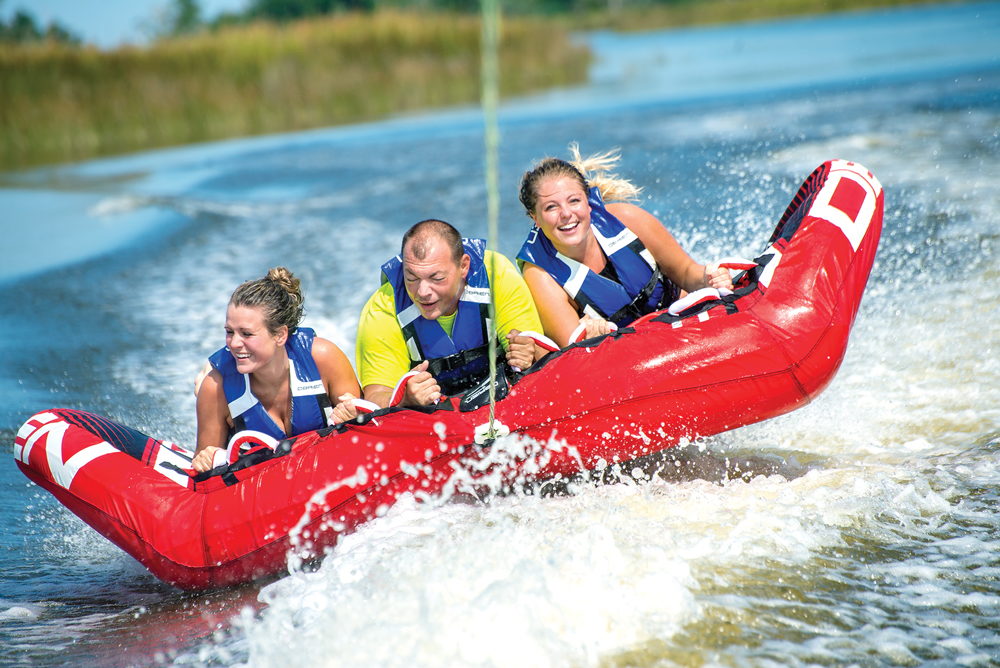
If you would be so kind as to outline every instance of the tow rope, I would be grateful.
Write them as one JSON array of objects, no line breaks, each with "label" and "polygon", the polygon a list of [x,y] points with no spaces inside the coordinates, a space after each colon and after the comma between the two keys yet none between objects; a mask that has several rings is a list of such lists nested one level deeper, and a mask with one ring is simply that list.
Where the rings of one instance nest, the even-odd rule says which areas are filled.
[{"label": "tow rope", "polygon": [[[487,271],[491,279],[488,331],[495,331],[496,315],[495,292],[492,288],[492,279],[495,275],[494,259],[497,247],[499,206],[499,181],[498,158],[499,134],[497,115],[499,92],[499,73],[498,52],[501,14],[498,0],[481,0],[481,102],[484,120],[484,157],[485,187],[487,195],[487,249],[492,251],[487,260]],[[490,372],[489,395],[489,423],[476,427],[475,442],[479,444],[489,444],[499,436],[509,433],[509,429],[495,419],[496,394],[495,387],[497,373],[496,356],[497,336],[489,336],[489,368]]]}]

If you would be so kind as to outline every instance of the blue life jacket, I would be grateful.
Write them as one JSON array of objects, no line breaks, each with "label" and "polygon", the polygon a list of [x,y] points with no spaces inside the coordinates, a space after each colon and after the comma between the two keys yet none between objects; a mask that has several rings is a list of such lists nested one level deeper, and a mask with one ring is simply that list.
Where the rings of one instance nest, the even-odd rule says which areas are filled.
[{"label": "blue life jacket", "polygon": [[[332,424],[332,405],[311,352],[312,345],[315,334],[314,329],[301,327],[288,336],[285,346],[289,361],[292,402],[292,435],[296,435]],[[233,433],[245,430],[254,430],[269,434],[279,441],[287,437],[282,426],[277,424],[251,392],[249,374],[242,374],[237,369],[235,359],[227,348],[222,348],[209,358],[210,363],[222,375],[224,392],[234,424]]]},{"label": "blue life jacket", "polygon": [[[437,321],[424,318],[406,291],[401,256],[397,255],[382,265],[382,283],[391,283],[393,287],[397,319],[402,330],[412,367],[425,359],[429,361],[428,371],[434,376],[445,395],[456,395],[483,381],[489,375],[488,338],[495,335],[493,325],[489,318],[490,284],[484,259],[486,243],[483,239],[462,239],[464,250],[470,257],[470,265],[466,280],[466,286],[460,297],[452,333],[450,337]],[[498,342],[498,355],[503,352]]]},{"label": "blue life jacket", "polygon": [[589,188],[588,200],[591,210],[591,227],[604,253],[618,277],[617,281],[594,272],[585,265],[558,252],[552,243],[537,226],[533,227],[517,256],[519,263],[530,262],[546,271],[568,294],[576,303],[579,314],[603,318],[623,327],[645,314],[661,309],[676,300],[679,294],[678,286],[662,276],[652,255],[633,232],[606,209],[598,189]]}]

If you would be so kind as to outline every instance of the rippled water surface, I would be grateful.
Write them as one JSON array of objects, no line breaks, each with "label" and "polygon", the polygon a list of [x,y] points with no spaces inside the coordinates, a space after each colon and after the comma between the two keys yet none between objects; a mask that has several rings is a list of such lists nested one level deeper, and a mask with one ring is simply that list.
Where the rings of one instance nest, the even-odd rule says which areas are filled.
[{"label": "rippled water surface", "polygon": [[[622,147],[622,173],[645,187],[644,201],[699,260],[758,251],[801,180],[818,164],[835,156],[860,161],[876,173],[886,190],[883,240],[842,368],[820,399],[792,414],[678,448],[660,475],[619,485],[573,485],[555,494],[516,493],[473,504],[464,499],[406,500],[341,542],[319,567],[274,581],[205,595],[183,594],[159,582],[23,477],[9,459],[0,474],[0,663],[29,665],[380,665],[384,666],[995,665],[1000,661],[1000,326],[1000,184],[1000,46],[1000,4],[984,3],[642,35],[590,37],[601,56],[589,86],[511,102],[502,115],[500,250],[513,255],[528,225],[515,200],[517,179],[534,160],[578,140],[585,152]],[[58,405],[92,410],[158,436],[192,444],[195,422],[190,381],[204,358],[221,344],[224,306],[234,285],[284,263],[303,279],[309,324],[353,353],[356,314],[378,282],[378,268],[411,222],[434,215],[451,221],[469,235],[486,235],[481,122],[475,111],[456,110],[375,124],[163,151],[5,177],[0,224],[12,258],[0,274],[0,435],[7,444],[31,412]]]}]

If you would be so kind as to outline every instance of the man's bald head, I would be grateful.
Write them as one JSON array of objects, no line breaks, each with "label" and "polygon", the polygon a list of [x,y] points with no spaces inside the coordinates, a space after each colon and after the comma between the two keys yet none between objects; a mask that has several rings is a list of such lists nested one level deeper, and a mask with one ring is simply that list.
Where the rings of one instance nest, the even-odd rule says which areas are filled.
[{"label": "man's bald head", "polygon": [[414,225],[404,234],[401,245],[401,256],[406,255],[408,251],[415,259],[424,260],[433,242],[438,241],[443,241],[450,251],[451,256],[456,265],[460,264],[464,253],[461,235],[453,226],[446,222],[435,219],[429,219],[418,222]]}]

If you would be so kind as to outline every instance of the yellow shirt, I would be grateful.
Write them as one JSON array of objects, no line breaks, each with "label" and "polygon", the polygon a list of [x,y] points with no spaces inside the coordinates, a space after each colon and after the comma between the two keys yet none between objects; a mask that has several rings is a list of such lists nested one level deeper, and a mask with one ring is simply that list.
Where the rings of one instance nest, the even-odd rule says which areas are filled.
[{"label": "yellow shirt", "polygon": [[[398,381],[412,366],[402,331],[396,316],[393,285],[385,282],[370,298],[363,309],[359,320],[356,344],[356,363],[362,388],[371,385],[395,386]],[[541,332],[542,326],[529,290],[523,279],[512,263],[502,254],[486,251],[485,265],[492,270],[489,276],[497,313],[497,332],[504,349],[508,344],[506,336],[511,329]],[[438,320],[444,330],[451,335],[457,312],[449,316],[442,316]]]}]

